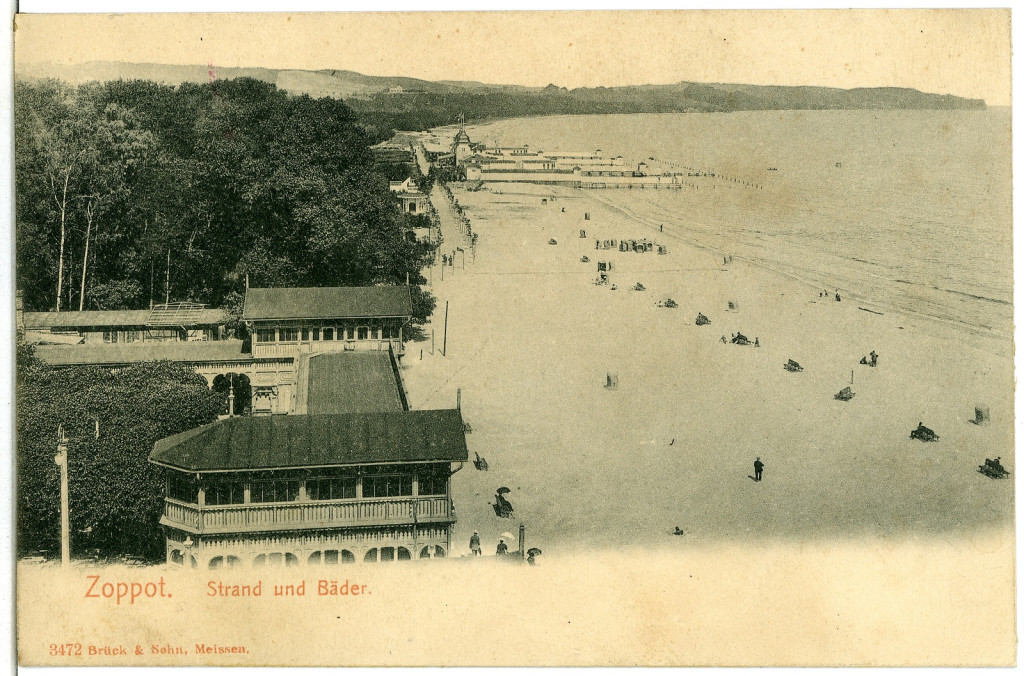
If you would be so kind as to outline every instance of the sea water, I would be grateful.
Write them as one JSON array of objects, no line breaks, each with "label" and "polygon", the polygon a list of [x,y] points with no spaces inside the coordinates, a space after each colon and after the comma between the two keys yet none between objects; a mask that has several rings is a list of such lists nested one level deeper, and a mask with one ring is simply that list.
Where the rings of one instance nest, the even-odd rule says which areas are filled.
[{"label": "sea water", "polygon": [[743,258],[862,303],[962,325],[1009,341],[1012,337],[1012,253],[1010,108],[994,108],[978,111],[775,111],[634,115],[560,116],[505,120],[469,129],[472,140],[550,151],[602,151],[604,157],[623,156],[625,168],[645,160],[653,171],[671,170],[687,174],[682,190],[596,189],[589,192],[644,222],[720,254]]}]

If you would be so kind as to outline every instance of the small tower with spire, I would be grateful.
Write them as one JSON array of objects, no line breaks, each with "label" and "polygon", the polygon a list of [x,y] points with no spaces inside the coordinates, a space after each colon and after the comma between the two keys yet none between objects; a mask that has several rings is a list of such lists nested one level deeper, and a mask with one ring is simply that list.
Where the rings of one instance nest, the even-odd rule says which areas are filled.
[{"label": "small tower with spire", "polygon": [[460,113],[459,117],[460,127],[458,134],[455,136],[452,149],[455,159],[456,166],[461,166],[472,154],[470,139],[465,129],[465,118],[464,113]]}]

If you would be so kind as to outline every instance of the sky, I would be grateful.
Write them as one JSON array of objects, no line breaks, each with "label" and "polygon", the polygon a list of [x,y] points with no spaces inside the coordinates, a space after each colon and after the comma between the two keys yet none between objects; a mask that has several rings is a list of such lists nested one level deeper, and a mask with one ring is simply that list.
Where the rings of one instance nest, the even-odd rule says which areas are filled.
[{"label": "sky", "polygon": [[896,86],[983,99],[990,105],[1010,105],[1010,10],[891,10],[510,12],[425,12],[125,15],[19,15],[15,38],[16,62],[56,61],[71,64],[95,60],[308,69],[337,68],[373,75],[400,75],[432,80],[470,80],[538,86],[610,86],[687,81],[849,87]]}]

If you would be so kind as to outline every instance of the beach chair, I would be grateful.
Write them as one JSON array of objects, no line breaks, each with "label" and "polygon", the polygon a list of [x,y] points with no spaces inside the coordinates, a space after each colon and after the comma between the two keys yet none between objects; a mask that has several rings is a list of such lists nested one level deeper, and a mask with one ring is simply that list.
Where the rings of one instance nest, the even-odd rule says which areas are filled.
[{"label": "beach chair", "polygon": [[708,317],[707,317],[701,313],[698,313],[695,323],[699,326],[706,325],[711,323]]},{"label": "beach chair", "polygon": [[643,284],[638,282],[633,288],[633,290],[639,291],[643,291],[646,289],[645,288]]},{"label": "beach chair", "polygon": [[855,395],[850,387],[845,387],[838,393],[834,395],[835,399],[842,401],[848,401],[852,399]]},{"label": "beach chair", "polygon": [[732,339],[732,343],[737,345],[746,346],[751,344],[748,338],[741,333],[737,333]]},{"label": "beach chair", "polygon": [[789,359],[785,365],[784,363],[784,369],[791,372],[798,372],[803,371],[803,367],[797,362],[791,359]]},{"label": "beach chair", "polygon": [[553,238],[550,238],[548,242],[549,245],[557,245],[557,240]]},{"label": "beach chair", "polygon": [[1007,478],[1010,474],[1001,464],[998,458],[994,460],[986,459],[984,465],[979,466],[979,472],[993,479],[998,479]]},{"label": "beach chair", "polygon": [[919,423],[918,427],[910,433],[910,439],[917,439],[924,442],[936,442],[939,440],[939,436],[932,430]]}]

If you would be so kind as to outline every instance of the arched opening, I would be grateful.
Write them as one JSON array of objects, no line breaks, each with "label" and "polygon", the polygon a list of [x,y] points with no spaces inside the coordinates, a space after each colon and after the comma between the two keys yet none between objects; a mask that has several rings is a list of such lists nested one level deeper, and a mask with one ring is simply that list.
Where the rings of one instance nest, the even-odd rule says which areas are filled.
[{"label": "arched opening", "polygon": [[411,560],[412,558],[411,552],[407,548],[401,547],[397,547],[398,560]]},{"label": "arched opening", "polygon": [[364,562],[370,563],[374,563],[378,561],[378,548],[373,548],[368,550],[364,556]]},{"label": "arched opening", "polygon": [[249,378],[246,374],[232,373],[218,375],[213,379],[212,391],[220,393],[228,394],[233,384],[234,390],[234,415],[243,415],[252,409],[252,390]]},{"label": "arched opening", "polygon": [[326,550],[312,553],[309,557],[308,562],[311,565],[334,565],[351,563],[355,563],[355,557],[352,552],[345,550]]},{"label": "arched opening", "polygon": [[169,561],[171,564],[180,565],[184,565],[184,556],[182,552],[178,549],[174,549],[170,551]]},{"label": "arched opening", "polygon": [[218,556],[211,559],[208,565],[209,569],[228,568],[233,568],[241,565],[241,560],[238,556],[228,555],[226,556]]},{"label": "arched opening", "polygon": [[436,546],[426,545],[420,551],[419,558],[445,558],[445,550],[440,546]]},{"label": "arched opening", "polygon": [[289,566],[297,566],[299,563],[298,557],[291,553],[272,553],[270,554],[261,554],[255,557],[253,561],[253,567],[259,567],[266,566],[270,567]]}]

